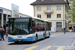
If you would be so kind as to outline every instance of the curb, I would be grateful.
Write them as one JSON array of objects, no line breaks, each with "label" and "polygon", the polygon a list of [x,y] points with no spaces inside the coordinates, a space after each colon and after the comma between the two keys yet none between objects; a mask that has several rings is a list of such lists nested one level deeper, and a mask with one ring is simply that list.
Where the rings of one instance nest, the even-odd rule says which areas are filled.
[{"label": "curb", "polygon": [[72,42],[72,47],[75,48],[74,43],[75,43],[75,39],[73,43]]}]

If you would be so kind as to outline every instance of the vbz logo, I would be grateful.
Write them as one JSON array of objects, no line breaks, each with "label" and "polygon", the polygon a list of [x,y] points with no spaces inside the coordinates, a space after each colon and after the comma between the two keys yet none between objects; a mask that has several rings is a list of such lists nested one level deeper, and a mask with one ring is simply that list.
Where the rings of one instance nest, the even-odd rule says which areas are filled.
[{"label": "vbz logo", "polygon": [[18,38],[22,38],[22,36],[18,36]]}]

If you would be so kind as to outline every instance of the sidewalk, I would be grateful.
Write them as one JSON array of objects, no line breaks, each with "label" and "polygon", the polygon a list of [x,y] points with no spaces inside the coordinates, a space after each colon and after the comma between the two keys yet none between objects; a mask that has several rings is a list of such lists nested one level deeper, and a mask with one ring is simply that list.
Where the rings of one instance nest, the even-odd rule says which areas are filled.
[{"label": "sidewalk", "polygon": [[[4,35],[4,38],[5,40],[4,41],[7,41],[8,37],[6,37],[6,35]],[[1,40],[1,37],[0,37]],[[3,40],[2,40],[3,41]]]}]

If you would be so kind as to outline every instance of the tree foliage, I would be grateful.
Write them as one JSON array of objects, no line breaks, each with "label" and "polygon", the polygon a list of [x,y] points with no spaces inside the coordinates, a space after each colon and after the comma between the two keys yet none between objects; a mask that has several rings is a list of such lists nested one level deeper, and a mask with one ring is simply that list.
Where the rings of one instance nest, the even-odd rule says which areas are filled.
[{"label": "tree foliage", "polygon": [[[75,16],[74,18],[75,14],[75,0],[68,0],[71,2],[70,5],[71,3],[70,8],[71,8],[70,13],[72,20],[75,20]],[[68,12],[69,12],[69,11],[68,10]]]}]

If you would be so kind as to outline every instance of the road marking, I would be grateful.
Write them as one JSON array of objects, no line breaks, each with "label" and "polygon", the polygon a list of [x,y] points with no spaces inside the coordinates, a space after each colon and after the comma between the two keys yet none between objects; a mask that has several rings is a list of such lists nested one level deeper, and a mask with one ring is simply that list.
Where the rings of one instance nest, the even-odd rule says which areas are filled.
[{"label": "road marking", "polygon": [[47,47],[46,47],[40,50],[47,50],[53,46],[49,46]]},{"label": "road marking", "polygon": [[74,43],[75,45],[75,40],[74,40],[71,46],[74,48],[75,48]]},{"label": "road marking", "polygon": [[64,47],[58,47],[57,50],[64,50]]},{"label": "road marking", "polygon": [[33,46],[31,47],[30,47],[24,50],[31,50],[39,46]]}]

